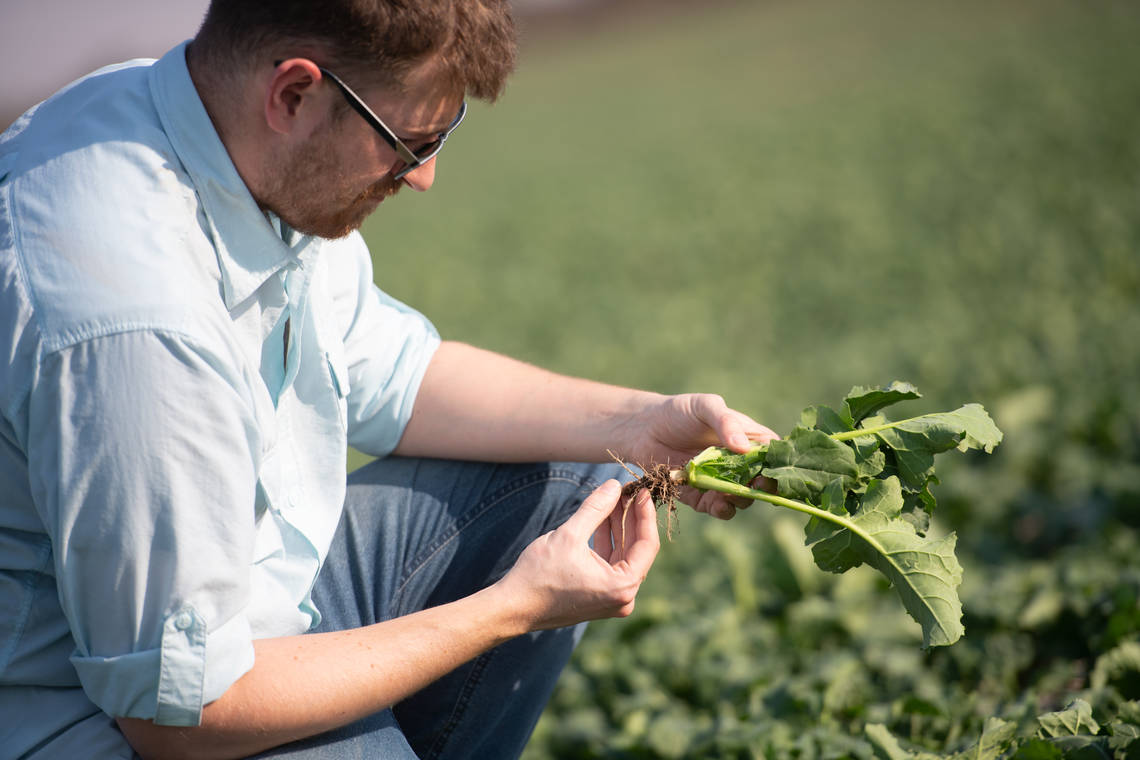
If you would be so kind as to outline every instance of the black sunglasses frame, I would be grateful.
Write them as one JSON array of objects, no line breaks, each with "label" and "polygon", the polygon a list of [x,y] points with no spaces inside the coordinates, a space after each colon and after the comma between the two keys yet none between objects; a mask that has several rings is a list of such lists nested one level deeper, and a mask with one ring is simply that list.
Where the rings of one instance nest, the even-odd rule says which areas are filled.
[{"label": "black sunglasses frame", "polygon": [[[367,121],[381,137],[398,155],[404,166],[393,175],[398,180],[428,162],[437,155],[450,135],[464,119],[467,111],[466,100],[462,103],[458,113],[446,130],[438,134],[436,138],[417,150],[413,150],[394,133],[342,79],[328,69],[318,66],[318,70],[335,84],[351,107]],[[276,61],[274,65],[278,67],[283,61]]]}]

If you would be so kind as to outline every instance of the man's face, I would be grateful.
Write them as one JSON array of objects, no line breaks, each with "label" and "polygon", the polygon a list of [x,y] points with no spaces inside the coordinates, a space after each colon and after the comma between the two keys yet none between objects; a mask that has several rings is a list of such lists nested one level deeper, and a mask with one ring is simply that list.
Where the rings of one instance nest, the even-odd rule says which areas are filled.
[{"label": "man's face", "polygon": [[[298,232],[328,238],[340,238],[357,229],[385,198],[393,195],[406,185],[417,191],[427,190],[434,180],[435,158],[396,180],[394,175],[403,165],[395,152],[360,115],[336,101],[336,108],[330,106],[328,118],[293,150],[279,157],[270,184],[263,194],[263,204]],[[462,98],[427,81],[419,83],[425,95],[420,97],[381,89],[366,89],[358,92],[404,142],[412,146],[425,143],[447,127],[458,110]],[[340,99],[339,91],[329,80],[326,85],[329,97]],[[412,80],[407,88],[410,93],[418,92]]]},{"label": "man's face", "polygon": [[336,128],[331,125],[311,136],[293,152],[283,158],[274,179],[272,192],[267,193],[266,205],[291,227],[299,232],[331,239],[342,237],[359,228],[365,220],[385,198],[396,193],[402,184],[389,172],[368,178],[362,177],[342,155],[343,147]]}]

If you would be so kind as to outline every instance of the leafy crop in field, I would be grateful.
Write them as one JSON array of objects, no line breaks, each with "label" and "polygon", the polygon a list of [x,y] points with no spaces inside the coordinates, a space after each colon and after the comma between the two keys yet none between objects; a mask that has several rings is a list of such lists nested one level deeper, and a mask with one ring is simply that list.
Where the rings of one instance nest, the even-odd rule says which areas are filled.
[{"label": "leafy crop in field", "polygon": [[[789,436],[740,455],[713,446],[692,459],[685,468],[685,480],[693,487],[757,499],[807,514],[806,538],[819,568],[839,574],[865,563],[884,574],[898,593],[907,612],[922,626],[924,647],[953,644],[963,634],[961,603],[957,592],[963,572],[954,552],[957,535],[931,536],[930,515],[936,505],[931,486],[937,483],[933,456],[951,449],[992,451],[1003,435],[981,405],[970,404],[952,412],[928,414],[892,423],[878,413],[886,407],[921,395],[912,384],[896,382],[881,388],[854,387],[838,410],[816,405],[804,410],[800,423]],[[776,496],[754,488],[750,484],[761,475],[779,484]]]}]

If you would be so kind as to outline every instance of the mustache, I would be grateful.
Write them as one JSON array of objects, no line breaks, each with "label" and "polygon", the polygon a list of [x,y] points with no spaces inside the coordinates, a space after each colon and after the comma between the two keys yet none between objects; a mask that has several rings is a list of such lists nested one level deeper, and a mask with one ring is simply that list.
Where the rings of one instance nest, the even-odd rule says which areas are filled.
[{"label": "mustache", "polygon": [[389,176],[385,176],[368,187],[358,198],[359,201],[373,201],[378,202],[383,200],[388,197],[393,196],[400,190],[403,185],[402,180],[397,180]]}]

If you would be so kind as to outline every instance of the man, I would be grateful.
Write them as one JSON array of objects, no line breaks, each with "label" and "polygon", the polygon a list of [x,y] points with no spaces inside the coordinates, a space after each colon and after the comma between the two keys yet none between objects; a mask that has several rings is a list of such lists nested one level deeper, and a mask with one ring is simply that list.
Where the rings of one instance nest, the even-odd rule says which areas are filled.
[{"label": "man", "polygon": [[[626,512],[612,466],[556,462],[607,462],[609,449],[629,460],[681,462],[711,442],[741,450],[773,433],[711,395],[662,396],[564,377],[438,337],[428,320],[374,288],[369,254],[356,230],[382,200],[402,187],[429,189],[442,143],[463,118],[465,95],[494,99],[514,61],[513,28],[505,1],[471,0],[401,4],[384,0],[273,3],[215,0],[196,39],[157,60],[112,66],[81,80],[23,116],[0,140],[0,510],[0,754],[22,758],[237,757],[509,757],[519,754],[586,620],[627,615],[659,546],[654,511],[643,493]],[[344,484],[346,443],[381,458]],[[689,494],[697,508],[727,519],[736,508],[720,496]]]}]

